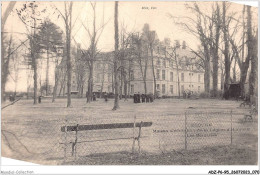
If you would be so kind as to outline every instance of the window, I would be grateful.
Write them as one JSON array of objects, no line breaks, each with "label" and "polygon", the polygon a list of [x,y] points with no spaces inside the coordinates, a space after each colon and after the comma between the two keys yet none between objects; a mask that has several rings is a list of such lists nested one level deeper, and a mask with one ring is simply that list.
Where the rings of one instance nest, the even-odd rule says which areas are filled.
[{"label": "window", "polygon": [[165,94],[166,89],[165,88],[165,84],[162,84],[162,94]]},{"label": "window", "polygon": [[157,66],[160,66],[160,60],[158,58],[157,62]]},{"label": "window", "polygon": [[100,76],[100,74],[97,74],[97,82],[99,83],[101,81]]},{"label": "window", "polygon": [[198,86],[198,93],[200,93],[200,86]]},{"label": "window", "polygon": [[134,74],[133,70],[131,70],[130,75],[130,80],[134,80]]},{"label": "window", "polygon": [[162,70],[162,80],[165,80],[165,70]]},{"label": "window", "polygon": [[156,77],[159,81],[160,77],[160,71],[161,70],[157,69]]},{"label": "window", "polygon": [[173,94],[173,85],[170,85],[170,93]]},{"label": "window", "polygon": [[198,76],[198,82],[200,82],[200,73]]},{"label": "window", "polygon": [[157,84],[156,87],[157,90],[160,90],[160,84]]},{"label": "window", "polygon": [[131,94],[134,94],[134,85],[131,85]]},{"label": "window", "polygon": [[166,67],[166,60],[164,58],[163,63],[163,67]]},{"label": "window", "polygon": [[183,94],[184,90],[184,85],[182,85],[181,87],[181,91]]},{"label": "window", "polygon": [[184,73],[181,73],[181,81],[184,81]]},{"label": "window", "polygon": [[173,81],[173,72],[170,72],[170,81]]},{"label": "window", "polygon": [[111,82],[111,74],[109,72],[108,77],[108,82]]}]

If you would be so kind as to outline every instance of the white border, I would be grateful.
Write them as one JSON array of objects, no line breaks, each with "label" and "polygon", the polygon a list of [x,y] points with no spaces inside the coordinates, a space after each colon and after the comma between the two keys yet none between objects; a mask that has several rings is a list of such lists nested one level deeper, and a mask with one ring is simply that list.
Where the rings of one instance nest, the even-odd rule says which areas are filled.
[{"label": "white border", "polygon": [[[253,166],[190,166],[186,165],[180,166],[50,166],[38,165],[26,162],[2,157],[1,160],[1,172],[5,171],[9,174],[32,174],[28,171],[33,171],[33,174],[207,174],[211,170],[230,170],[228,171],[235,170],[259,170],[259,165]],[[255,6],[257,7],[259,6],[258,1],[231,1],[237,3]],[[260,64],[258,61],[258,68]],[[258,154],[258,161],[259,159],[259,152]],[[260,37],[258,34],[258,40]],[[59,1],[64,1],[62,0],[56,0]],[[154,1],[159,1],[157,0],[151,0]],[[191,1],[196,1],[194,0],[188,0]],[[132,1],[128,0],[126,1]],[[163,1],[169,1],[165,0]]]}]

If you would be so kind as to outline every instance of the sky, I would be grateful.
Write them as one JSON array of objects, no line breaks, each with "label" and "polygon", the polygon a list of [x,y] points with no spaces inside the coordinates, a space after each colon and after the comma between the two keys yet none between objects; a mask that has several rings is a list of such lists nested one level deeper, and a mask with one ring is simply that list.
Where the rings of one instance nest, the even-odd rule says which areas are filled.
[{"label": "sky", "polygon": [[[166,37],[170,38],[172,42],[175,40],[186,41],[187,45],[193,49],[196,49],[199,44],[199,42],[197,38],[183,30],[173,22],[169,15],[170,14],[176,17],[187,16],[192,16],[193,14],[188,11],[185,6],[185,2],[133,2],[121,1],[119,4],[119,27],[124,26],[127,32],[141,32],[144,24],[147,23],[150,25],[150,29],[156,31],[159,39],[162,40]],[[82,24],[92,32],[92,28],[93,12],[91,8],[90,2],[81,2],[73,2],[72,24],[73,24],[72,34],[75,38],[76,42],[81,44],[82,48],[87,49],[90,42],[88,33]],[[97,28],[105,24],[104,29],[103,28],[97,48],[101,51],[112,51],[114,48],[114,2],[97,2],[96,8]],[[65,31],[64,22],[61,16],[58,18],[59,13],[54,8],[58,8],[61,13],[64,13],[64,2],[38,2],[42,8],[47,7],[48,13],[42,15],[42,18],[49,16],[48,17]],[[18,39],[18,43],[22,41],[26,38],[26,35],[20,33],[26,33],[25,25],[23,24],[14,11],[8,18],[5,28],[5,31],[9,32],[13,32]],[[26,70],[21,70],[19,74],[18,91],[25,91],[27,85]],[[211,4],[211,2],[198,2],[203,10],[208,11]],[[11,91],[14,87],[14,83],[13,80],[9,78],[6,89]],[[50,66],[50,77],[55,77],[54,76],[54,66]],[[2,2],[2,14],[4,11],[8,3]],[[15,8],[20,8],[23,2],[17,2]],[[242,5],[234,5],[234,8],[240,10]],[[44,77],[46,71],[43,70],[39,73]],[[53,84],[53,79],[50,78],[50,83]],[[76,44],[73,40],[72,44]],[[256,8],[254,13],[257,12]],[[44,65],[42,69],[45,69]]]}]

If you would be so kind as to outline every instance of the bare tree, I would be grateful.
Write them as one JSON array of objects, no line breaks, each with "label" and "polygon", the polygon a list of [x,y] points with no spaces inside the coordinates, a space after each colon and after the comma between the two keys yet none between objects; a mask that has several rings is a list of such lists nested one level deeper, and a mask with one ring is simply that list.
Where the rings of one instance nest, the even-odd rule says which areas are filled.
[{"label": "bare tree", "polygon": [[115,89],[115,97],[113,110],[117,110],[119,107],[119,102],[118,87],[119,83],[118,82],[118,56],[119,52],[118,54],[119,48],[119,40],[118,23],[118,1],[115,1],[115,12],[114,21],[115,33],[114,40],[115,38],[115,43],[114,60],[114,73]]},{"label": "bare tree", "polygon": [[13,76],[10,75],[14,82],[14,98],[16,97],[17,93],[17,87],[19,78],[20,68],[21,63],[20,56],[18,53],[19,52],[15,52],[11,57],[13,65],[12,63],[12,65],[13,75],[12,73]]},{"label": "bare tree", "polygon": [[38,90],[38,71],[37,60],[39,57],[40,52],[39,39],[36,35],[38,28],[39,30],[38,25],[42,19],[41,20],[41,15],[43,12],[38,9],[38,4],[34,2],[29,2],[31,3],[27,3],[23,4],[23,8],[19,9],[16,9],[18,15],[21,20],[25,25],[27,32],[27,36],[29,40],[30,51],[29,55],[28,55],[30,59],[29,62],[31,65],[34,72],[33,76],[34,84],[34,100],[33,104],[37,104]]},{"label": "bare tree", "polygon": [[176,67],[177,73],[177,77],[178,91],[178,95],[180,99],[180,86],[179,71],[179,64],[178,59],[179,55],[177,53],[177,47],[176,46],[172,48],[172,53],[169,53],[166,49],[167,54],[173,59],[175,60]]},{"label": "bare tree", "polygon": [[257,34],[258,30],[257,29],[256,34],[257,35],[253,36],[252,21],[252,14],[251,7],[249,6],[247,6],[247,34],[248,42],[247,40],[248,50],[248,56],[251,61],[251,70],[249,80],[249,94],[253,96],[256,95],[256,91],[257,73],[257,58],[258,60],[257,52],[258,54],[257,39],[258,35]]},{"label": "bare tree", "polygon": [[[3,103],[4,99],[5,89],[5,85],[7,80],[8,72],[7,67],[8,69],[8,65],[5,64],[8,63],[9,65],[9,61],[5,59],[5,55],[4,40],[4,30],[5,24],[9,15],[14,7],[16,3],[15,1],[10,1],[8,5],[3,15],[2,14],[1,23],[1,100]],[[8,60],[8,57],[7,58]]]},{"label": "bare tree", "polygon": [[[2,67],[2,80],[5,84],[7,81],[8,76],[10,73],[9,66],[11,58],[12,58],[12,54],[11,53],[13,49],[13,36],[11,33],[9,40],[7,41],[6,42],[7,38],[6,39],[2,38],[2,48],[4,48],[3,51],[4,52],[2,60],[4,60],[4,67]],[[2,85],[3,90],[5,90],[5,85]],[[4,40],[6,41],[3,41]]]},{"label": "bare tree", "polygon": [[[90,2],[92,8],[93,14],[93,18],[92,25],[93,29],[91,33],[90,29],[82,22],[83,27],[84,27],[88,34],[90,39],[90,45],[87,51],[83,53],[84,56],[86,61],[88,64],[89,71],[88,84],[87,99],[87,103],[89,103],[92,101],[93,91],[93,85],[94,87],[93,80],[93,75],[94,63],[96,59],[98,52],[97,45],[100,37],[103,31],[105,26],[108,23],[104,23],[104,13],[103,15],[102,25],[99,27],[97,27],[96,22],[96,2]],[[104,12],[104,10],[102,11]]]},{"label": "bare tree", "polygon": [[67,74],[67,107],[70,107],[71,105],[71,76],[72,72],[71,55],[71,41],[72,23],[72,12],[73,2],[64,2],[64,7],[65,11],[64,14],[56,8],[59,12],[63,19],[65,24],[66,36],[66,52]]},{"label": "bare tree", "polygon": [[[61,59],[60,61],[60,55],[61,57],[60,51],[57,51],[57,54],[54,61],[55,65],[54,85],[53,90],[52,102],[55,102],[56,96],[57,98],[57,93],[58,85],[61,79],[62,79],[61,75],[62,77],[62,58]],[[63,55],[64,53],[62,53],[62,56],[63,58],[65,56]],[[64,48],[63,49],[64,51]]]},{"label": "bare tree", "polygon": [[154,48],[156,44],[157,41],[158,43],[158,39],[156,39],[156,35],[157,36],[155,31],[150,31],[149,26],[149,24],[146,29],[144,27],[144,36],[148,46],[148,50],[150,51],[150,57],[152,66],[152,70],[154,82],[154,88],[153,97],[155,100],[156,92],[156,79],[155,74],[154,59],[153,54]]},{"label": "bare tree", "polygon": [[218,96],[217,95],[218,87],[218,77],[219,59],[219,52],[218,54],[219,49],[219,45],[221,26],[221,21],[220,12],[220,8],[218,3],[216,3],[216,8],[215,10],[213,6],[212,9],[212,15],[213,27],[215,31],[214,32],[211,30],[212,41],[211,44],[211,50],[213,66],[213,90],[211,95],[214,97]]},{"label": "bare tree", "polygon": [[230,22],[230,18],[228,18],[226,14],[227,12],[227,7],[226,2],[222,2],[222,28],[223,32],[224,46],[224,52],[225,68],[225,76],[224,89],[224,93],[226,97],[227,98],[228,98],[227,94],[229,89],[230,79],[230,71],[231,63],[229,49],[231,48],[229,48],[228,31]]},{"label": "bare tree", "polygon": [[[204,75],[204,86],[205,92],[209,94],[210,92],[210,75],[211,69],[210,65],[211,57],[211,51],[210,46],[212,42],[212,34],[211,30],[213,29],[213,25],[214,25],[212,18],[206,14],[202,13],[200,8],[197,3],[193,3],[193,5],[186,5],[187,9],[191,10],[191,12],[196,16],[194,17],[195,18],[186,16],[179,18],[175,17],[171,15],[170,16],[174,21],[176,24],[181,26],[185,30],[199,39],[201,44],[202,50],[202,52],[192,50],[193,53],[199,57],[202,61],[204,70],[205,70]],[[177,21],[178,19],[183,21]]]},{"label": "bare tree", "polygon": [[84,86],[86,79],[86,75],[88,68],[88,66],[87,66],[85,61],[84,61],[82,52],[81,47],[78,43],[77,48],[77,50],[75,54],[74,52],[75,58],[75,67],[74,71],[76,75],[77,85],[77,89],[79,93],[78,92],[78,97],[83,97],[83,92]]},{"label": "bare tree", "polygon": [[138,63],[142,78],[144,86],[144,91],[146,95],[147,93],[147,85],[146,81],[148,64],[149,59],[148,58],[148,48],[147,44],[145,45],[142,37],[138,35],[140,34],[138,33],[132,37],[136,46],[135,48],[136,52],[136,62]]}]

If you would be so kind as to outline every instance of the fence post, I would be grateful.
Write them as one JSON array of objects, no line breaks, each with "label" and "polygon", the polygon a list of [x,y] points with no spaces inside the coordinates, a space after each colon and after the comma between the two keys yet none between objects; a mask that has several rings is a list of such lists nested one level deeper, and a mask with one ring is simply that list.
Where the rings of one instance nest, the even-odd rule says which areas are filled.
[{"label": "fence post", "polygon": [[185,150],[187,150],[187,115],[185,111]]},{"label": "fence post", "polygon": [[143,122],[141,121],[139,128],[138,142],[138,147],[139,149],[138,150],[139,155],[141,151],[140,139],[141,137],[141,130]]},{"label": "fence post", "polygon": [[233,141],[233,140],[232,136],[233,138],[233,128],[232,124],[233,126],[232,115],[232,109],[230,115],[231,113],[231,138],[230,136],[231,140],[231,146]]},{"label": "fence post", "polygon": [[135,139],[135,134],[136,120],[136,116],[134,116],[134,121],[133,134],[133,140],[132,149],[132,153],[134,153],[135,141],[136,137]]},{"label": "fence post", "polygon": [[64,134],[65,139],[64,144],[64,160],[65,162],[67,158],[66,154],[67,155],[66,151],[67,152],[66,148],[67,150],[67,120],[65,120],[65,125],[64,129],[65,131],[64,132],[65,136]]},{"label": "fence post", "polygon": [[74,148],[75,154],[74,160],[75,159],[77,158],[77,147],[78,133],[78,128],[79,124],[77,124],[76,129],[76,135]]}]

